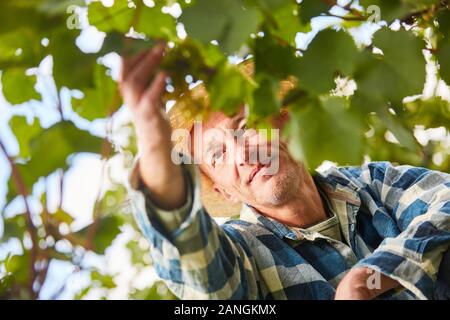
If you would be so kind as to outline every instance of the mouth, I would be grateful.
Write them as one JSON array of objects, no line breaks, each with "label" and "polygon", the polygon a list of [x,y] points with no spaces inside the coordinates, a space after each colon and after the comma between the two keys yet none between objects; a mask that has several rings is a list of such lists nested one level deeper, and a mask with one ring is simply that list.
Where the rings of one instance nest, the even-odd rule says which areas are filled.
[{"label": "mouth", "polygon": [[254,177],[266,166],[261,165],[257,165],[251,172],[248,179],[247,183],[249,184],[253,181]]}]

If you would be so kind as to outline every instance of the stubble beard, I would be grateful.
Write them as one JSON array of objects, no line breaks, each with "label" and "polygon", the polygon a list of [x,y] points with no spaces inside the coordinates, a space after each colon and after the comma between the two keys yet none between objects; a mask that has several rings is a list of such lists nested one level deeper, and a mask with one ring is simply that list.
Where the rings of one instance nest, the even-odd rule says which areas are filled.
[{"label": "stubble beard", "polygon": [[264,187],[270,190],[267,190],[262,194],[257,195],[257,202],[266,204],[272,206],[279,206],[284,204],[291,200],[298,195],[299,184],[301,179],[301,169],[299,165],[291,163],[289,163],[283,171],[278,173],[277,176],[272,177],[271,180],[272,180],[269,184]]}]

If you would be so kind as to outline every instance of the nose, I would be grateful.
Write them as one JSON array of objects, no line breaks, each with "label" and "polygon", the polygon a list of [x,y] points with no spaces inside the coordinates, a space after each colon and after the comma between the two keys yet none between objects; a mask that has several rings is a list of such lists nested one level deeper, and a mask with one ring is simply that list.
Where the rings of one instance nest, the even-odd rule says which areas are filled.
[{"label": "nose", "polygon": [[234,139],[235,163],[237,167],[243,167],[247,165],[255,165],[258,161],[258,135],[247,135],[243,134],[245,135]]},{"label": "nose", "polygon": [[247,159],[246,155],[248,154],[247,150],[248,142],[240,143],[235,139],[234,143],[235,145],[235,160],[236,166],[241,167],[245,166]]}]

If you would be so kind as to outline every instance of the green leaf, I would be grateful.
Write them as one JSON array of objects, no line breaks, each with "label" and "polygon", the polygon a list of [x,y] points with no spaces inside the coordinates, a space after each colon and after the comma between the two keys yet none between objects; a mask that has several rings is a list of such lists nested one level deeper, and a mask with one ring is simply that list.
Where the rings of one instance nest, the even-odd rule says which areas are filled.
[{"label": "green leaf", "polygon": [[449,60],[450,54],[450,35],[445,39],[440,41],[438,45],[438,50],[436,55],[439,62],[439,72],[442,79],[448,84],[450,84],[450,58]]},{"label": "green leaf", "polygon": [[12,68],[2,72],[2,81],[3,93],[6,99],[12,104],[21,104],[33,99],[40,99],[40,95],[35,91],[36,80],[36,76],[26,76],[26,68]]},{"label": "green leaf", "polygon": [[262,17],[259,11],[255,8],[249,6],[245,7],[241,0],[198,0],[196,3],[184,10],[180,20],[184,25],[188,35],[199,40],[204,43],[208,43],[213,40],[217,40],[220,46],[224,52],[231,53],[239,49],[247,40],[251,33],[255,33]]},{"label": "green leaf", "polygon": [[109,7],[105,7],[100,1],[95,1],[90,4],[88,8],[88,16],[89,24],[96,27],[98,30],[106,32],[114,31],[118,31],[122,33],[127,33],[129,30],[136,10],[134,8],[130,8],[127,0],[115,0],[113,6]]},{"label": "green leaf", "polygon": [[214,110],[219,110],[229,114],[236,112],[242,104],[250,98],[253,87],[252,83],[235,67],[225,63],[217,72],[207,87],[210,99],[211,108]]},{"label": "green leaf", "polygon": [[434,4],[438,3],[439,0],[378,0],[360,0],[360,4],[367,9],[370,6],[379,6],[381,13],[381,19],[390,23],[397,19],[402,19],[409,15],[410,13],[414,13],[429,7]]},{"label": "green leaf", "polygon": [[15,255],[11,257],[5,264],[5,268],[7,273],[11,273],[14,283],[17,283],[23,285],[27,284],[30,276],[29,270],[28,266],[30,265],[30,251],[25,251],[24,255]]},{"label": "green leaf", "polygon": [[436,56],[438,60],[440,68],[439,70],[441,78],[448,84],[450,84],[450,59],[448,58],[450,55],[450,10],[448,9],[441,12],[438,17],[437,20],[439,24],[439,29],[441,33],[437,46],[437,51]]},{"label": "green leaf", "polygon": [[[0,276],[0,299],[2,300],[6,300],[11,297],[10,296],[11,292],[11,288],[13,284],[13,278],[12,274],[3,274],[1,275]],[[1,263],[0,265],[1,267]]]},{"label": "green leaf", "polygon": [[[365,54],[357,74],[355,76],[358,86],[358,90],[357,94],[363,97],[360,103],[374,106],[379,105],[375,109],[369,111],[375,111],[384,104],[385,105],[390,102],[396,106],[400,106],[404,97],[422,93],[426,76],[425,61],[422,50],[424,49],[424,42],[411,33],[403,30],[396,32],[386,28],[376,32],[374,39],[374,45],[383,51],[383,55],[377,57],[370,54]],[[362,108],[372,109],[368,108],[361,105]]]},{"label": "green leaf", "polygon": [[70,214],[66,212],[61,209],[60,209],[53,214],[50,216],[60,223],[65,223],[70,226],[74,220],[74,219]]},{"label": "green leaf", "polygon": [[252,117],[266,117],[279,112],[281,105],[281,101],[278,99],[279,81],[267,75],[259,77],[258,81],[259,85],[253,93],[253,97],[252,102],[250,105],[250,113]]},{"label": "green leaf", "polygon": [[2,240],[5,242],[12,238],[16,238],[20,240],[22,240],[25,232],[26,230],[26,218],[24,214],[19,214],[11,218],[5,218],[4,221],[4,231],[2,236]]},{"label": "green leaf", "polygon": [[282,6],[286,4],[286,0],[243,0],[243,1],[245,5],[257,7],[262,10],[268,11],[275,10]]},{"label": "green leaf", "polygon": [[[84,0],[40,0],[41,3],[37,6],[37,10],[49,16],[63,15],[67,13],[69,7],[72,6],[77,6],[81,7],[85,5],[86,1]],[[24,0],[27,1],[29,0]]]},{"label": "green leaf", "polygon": [[306,24],[301,23],[299,14],[300,10],[298,4],[292,2],[288,2],[282,7],[274,11],[271,11],[272,17],[275,23],[271,30],[273,34],[288,42],[292,46],[296,46],[295,38],[298,32],[309,32],[311,29],[310,23]]},{"label": "green leaf", "polygon": [[40,11],[37,7],[38,1],[22,0],[17,0],[15,1],[0,1],[0,33],[9,32],[13,31],[19,28],[28,28],[44,35],[36,39],[36,40],[40,42],[46,32],[55,28],[65,26],[65,17],[61,15],[55,15],[51,17],[44,12]]},{"label": "green leaf", "polygon": [[139,241],[135,240],[131,240],[127,243],[126,248],[130,251],[131,255],[131,263],[134,265],[142,265],[144,262],[144,256],[148,255],[149,253],[142,250],[139,244]]},{"label": "green leaf", "polygon": [[445,37],[449,37],[450,35],[450,9],[448,9],[443,11],[438,15],[437,20],[439,25],[439,29],[441,32]]},{"label": "green leaf", "polygon": [[14,67],[29,68],[37,66],[43,57],[43,48],[38,40],[40,35],[34,30],[23,27],[9,32],[0,34],[0,69],[2,69]]},{"label": "green leaf", "polygon": [[176,296],[171,293],[164,282],[160,281],[157,281],[150,287],[140,290],[136,290],[130,293],[130,299],[137,300],[177,300]]},{"label": "green leaf", "polygon": [[128,193],[125,187],[119,184],[115,184],[106,192],[101,200],[98,204],[97,210],[102,214],[106,215],[113,212],[116,213],[121,213],[128,198]]},{"label": "green leaf", "polygon": [[299,68],[298,75],[300,81],[299,86],[313,93],[318,94],[326,93],[335,88],[335,79],[337,75],[346,76],[351,76],[355,70],[356,62],[358,58],[359,52],[352,38],[344,32],[336,32],[332,30],[326,30],[319,33],[314,39],[301,59]]},{"label": "green leaf", "polygon": [[147,37],[152,38],[164,39],[169,40],[173,40],[177,37],[175,19],[170,15],[162,12],[162,5],[155,5],[154,7],[150,8],[144,5],[141,10],[139,20],[135,27],[136,31],[144,33]]},{"label": "green leaf", "polygon": [[405,104],[405,109],[408,111],[405,115],[410,126],[410,127],[414,127],[416,125],[422,125],[428,128],[447,127],[450,122],[450,103],[446,100],[439,97],[431,98],[430,99],[424,100],[419,99]]},{"label": "green leaf", "polygon": [[[15,164],[18,170],[28,191],[30,191],[35,182],[41,177],[45,177],[58,169],[67,169],[68,165],[67,158],[71,155],[82,152],[96,153],[100,153],[104,144],[104,140],[78,128],[73,123],[66,121],[58,123],[47,129],[31,140],[30,146],[31,160],[24,164]],[[20,193],[10,178],[7,200],[10,200]]]},{"label": "green leaf", "polygon": [[117,83],[106,73],[108,68],[97,64],[95,68],[94,79],[95,88],[85,90],[85,95],[83,99],[79,100],[75,99],[72,104],[75,112],[76,112],[82,117],[88,120],[92,120],[100,118],[105,118],[111,116],[116,111],[117,111],[121,104],[121,100],[118,92]]},{"label": "green leaf", "polygon": [[155,45],[155,41],[141,39],[137,39],[128,37],[118,32],[114,31],[107,34],[104,40],[102,48],[99,54],[100,56],[105,55],[111,52],[115,52],[121,55],[131,55],[139,53],[154,46]]},{"label": "green leaf", "polygon": [[286,128],[286,132],[289,137],[289,150],[294,157],[305,162],[311,169],[315,169],[325,160],[336,162],[341,165],[354,164],[352,165],[360,164],[363,156],[362,139],[362,121],[346,108],[347,101],[343,98],[339,97],[325,97],[317,98],[310,97],[299,100],[292,111],[290,122]]},{"label": "green leaf", "polygon": [[15,136],[19,144],[20,151],[19,156],[24,159],[28,158],[31,156],[29,148],[29,144],[32,139],[42,132],[42,129],[38,120],[33,118],[33,123],[30,125],[28,122],[26,117],[22,116],[13,116],[9,122],[9,125]]},{"label": "green leaf", "polygon": [[402,18],[408,14],[411,9],[400,0],[360,0],[360,4],[366,8],[366,9],[370,6],[375,5],[379,7],[381,12],[381,19],[385,21],[392,22],[393,20]]},{"label": "green leaf", "polygon": [[58,88],[65,86],[71,89],[81,89],[92,86],[93,72],[97,59],[95,55],[83,53],[77,46],[75,42],[78,35],[78,31],[64,30],[64,31],[54,33],[51,37],[49,47],[48,49],[53,58],[53,75]]},{"label": "green leaf", "polygon": [[74,296],[74,300],[82,300],[89,292],[92,288],[92,286],[90,285],[84,288]]},{"label": "green leaf", "polygon": [[420,146],[414,136],[413,132],[409,129],[404,126],[399,120],[395,118],[390,114],[386,112],[380,112],[379,115],[384,124],[389,131],[391,131],[400,144],[405,147],[412,151],[418,151]]},{"label": "green leaf", "polygon": [[289,46],[279,44],[269,35],[255,40],[254,50],[255,72],[257,74],[261,73],[268,74],[281,80],[285,79],[290,75],[297,75],[301,72],[300,67],[301,59],[295,57],[295,50]]},{"label": "green leaf", "polygon": [[111,289],[115,288],[117,286],[114,280],[113,276],[101,273],[99,271],[95,270],[91,272],[91,280],[94,282],[98,282],[102,288]]},{"label": "green leaf", "polygon": [[[106,216],[101,216],[98,221],[96,227],[95,236],[93,240],[93,251],[99,254],[104,254],[106,249],[109,247],[118,234],[120,234],[120,227],[123,223],[123,218],[118,215],[108,215]],[[73,234],[81,238],[87,239],[89,228],[92,226],[90,225]]]},{"label": "green leaf", "polygon": [[[318,16],[323,13],[327,13],[331,7],[333,5],[329,5],[326,1],[308,0],[303,0],[301,3],[300,13],[300,17],[303,24],[305,24],[309,23],[311,19]],[[335,5],[335,1],[333,1],[334,3]]]}]

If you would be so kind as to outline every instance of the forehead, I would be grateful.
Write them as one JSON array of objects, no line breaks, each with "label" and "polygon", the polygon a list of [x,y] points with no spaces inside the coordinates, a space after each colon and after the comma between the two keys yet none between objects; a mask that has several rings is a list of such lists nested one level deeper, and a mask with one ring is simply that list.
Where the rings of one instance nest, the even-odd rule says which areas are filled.
[{"label": "forehead", "polygon": [[[214,144],[215,141],[222,138],[225,133],[227,129],[234,129],[238,127],[240,122],[245,118],[245,109],[241,108],[238,113],[231,116],[228,116],[222,112],[214,112],[210,113],[207,119],[202,122],[200,127],[194,126],[191,132],[191,155],[194,155],[195,150],[201,149],[203,154],[207,150],[209,145]],[[194,139],[200,135],[202,139]],[[199,148],[199,143],[202,143],[202,148]],[[197,132],[195,131],[201,128],[201,131]]]},{"label": "forehead", "polygon": [[224,129],[228,129],[235,128],[238,123],[237,122],[241,121],[245,116],[245,112],[243,107],[236,114],[232,116],[228,116],[222,112],[215,112],[211,113],[208,117],[203,123],[203,131],[209,129],[213,128]]}]

